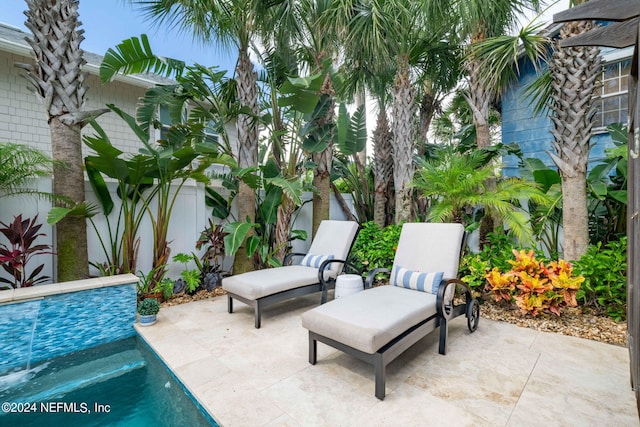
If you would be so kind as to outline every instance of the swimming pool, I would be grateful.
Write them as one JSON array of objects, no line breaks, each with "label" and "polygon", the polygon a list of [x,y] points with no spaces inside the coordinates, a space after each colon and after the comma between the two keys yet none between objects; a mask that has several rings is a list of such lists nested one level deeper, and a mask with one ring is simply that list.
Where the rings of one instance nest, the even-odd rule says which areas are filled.
[{"label": "swimming pool", "polygon": [[45,425],[78,426],[217,426],[216,422],[203,409],[140,337],[133,337],[52,359],[32,367],[27,373],[0,378],[0,425],[41,426]]}]

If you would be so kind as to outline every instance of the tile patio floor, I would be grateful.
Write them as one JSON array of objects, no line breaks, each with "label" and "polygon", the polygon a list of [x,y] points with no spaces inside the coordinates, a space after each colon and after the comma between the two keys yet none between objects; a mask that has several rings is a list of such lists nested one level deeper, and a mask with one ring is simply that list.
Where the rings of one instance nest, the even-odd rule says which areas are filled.
[{"label": "tile patio floor", "polygon": [[285,302],[264,310],[261,329],[254,329],[253,310],[237,301],[233,315],[226,312],[226,296],[162,309],[155,326],[136,329],[222,426],[604,426],[640,426],[634,396],[629,385],[629,361],[627,349],[597,342],[527,329],[504,323],[481,319],[478,331],[469,335],[464,317],[456,318],[450,325],[448,355],[442,356],[437,353],[438,332],[431,333],[387,367],[387,396],[383,402],[374,397],[374,375],[372,366],[318,342],[318,364],[309,365],[307,331],[301,327],[300,314],[318,304],[319,294]]}]

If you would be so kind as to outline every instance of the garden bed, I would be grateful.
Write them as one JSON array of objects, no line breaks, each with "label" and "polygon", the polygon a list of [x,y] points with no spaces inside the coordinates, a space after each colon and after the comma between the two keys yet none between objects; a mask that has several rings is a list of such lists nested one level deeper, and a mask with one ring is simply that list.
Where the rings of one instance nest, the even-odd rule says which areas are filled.
[{"label": "garden bed", "polygon": [[522,327],[526,327],[541,331],[559,333],[565,335],[578,337],[620,346],[627,347],[627,322],[616,322],[608,317],[592,313],[579,307],[564,307],[560,317],[553,314],[542,314],[536,317],[522,315],[517,308],[509,308],[486,299],[481,306],[481,317],[515,324]]},{"label": "garden bed", "polygon": [[[526,327],[541,331],[558,333],[592,340],[625,347],[627,343],[627,322],[616,322],[605,316],[597,315],[579,307],[574,308],[565,307],[562,312],[562,316],[550,315],[541,315],[537,317],[524,316],[516,309],[509,308],[486,299],[481,306],[481,317],[514,324],[522,327]],[[210,292],[203,290],[191,295],[186,294],[175,296],[163,303],[161,307],[165,307],[222,296],[226,294],[223,288],[219,287]]]}]

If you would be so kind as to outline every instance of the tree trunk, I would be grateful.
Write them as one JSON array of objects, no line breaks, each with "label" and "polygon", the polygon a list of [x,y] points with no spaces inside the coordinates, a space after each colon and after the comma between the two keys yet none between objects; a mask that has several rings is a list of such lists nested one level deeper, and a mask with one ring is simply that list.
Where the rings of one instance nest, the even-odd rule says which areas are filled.
[{"label": "tree trunk", "polygon": [[391,143],[393,136],[390,129],[389,124],[384,106],[381,106],[378,115],[376,127],[373,133],[374,147],[374,165],[373,163],[375,193],[374,198],[374,222],[381,228],[387,225],[386,218],[386,209],[388,197],[395,197],[392,193],[390,196],[387,191],[393,176],[393,160]]},{"label": "tree trunk", "polygon": [[412,85],[409,68],[408,57],[404,55],[399,58],[397,71],[393,89],[393,120],[392,124],[393,138],[394,178],[395,192],[396,224],[413,221],[412,209],[412,201],[410,184],[413,178],[414,169],[413,160],[413,139],[415,90]]},{"label": "tree trunk", "polygon": [[[80,67],[85,63],[80,45],[83,39],[83,30],[79,30],[78,0],[27,0],[26,25],[34,35],[28,41],[34,52],[35,65],[15,64],[28,71],[26,77],[32,86],[37,97],[44,105],[47,112],[52,144],[52,156],[54,160],[64,162],[63,166],[58,165],[54,167],[54,177],[53,190],[56,195],[66,197],[75,205],[85,200],[81,131],[88,117],[100,115],[104,110],[94,112],[84,111],[85,94],[88,88],[84,85],[85,74]],[[58,263],[56,280],[60,282],[88,278],[88,260],[86,219],[82,217],[67,217],[56,225],[56,251],[58,255]]]},{"label": "tree trunk", "polygon": [[[55,117],[50,120],[50,127],[52,146],[52,158],[65,163],[63,165],[57,164],[54,168],[53,193],[66,197],[77,203],[81,202],[85,199],[83,163],[81,144],[81,125],[68,126],[62,123],[59,118]],[[86,221],[85,217],[68,216],[56,225],[56,250],[58,257],[57,281],[62,282],[87,278],[89,274]]]},{"label": "tree trunk", "polygon": [[276,259],[283,261],[284,257],[289,251],[289,240],[291,224],[291,220],[296,208],[293,202],[284,196],[281,204],[278,207],[274,247],[278,248],[275,254]]},{"label": "tree trunk", "polygon": [[[476,144],[478,148],[485,148],[491,146],[491,142],[489,121],[490,107],[491,103],[495,97],[494,91],[490,88],[483,85],[480,76],[480,64],[476,61],[468,61],[467,65],[469,89],[466,99],[472,111],[473,122],[476,130]],[[485,215],[482,219],[479,234],[479,239],[482,246],[487,240],[487,234],[495,230],[495,227],[502,224],[501,218],[497,213],[485,210]],[[497,183],[495,178],[490,178],[486,184],[488,191],[495,191]],[[484,40],[484,35],[478,34],[475,39],[477,41]]]},{"label": "tree trunk", "polygon": [[571,261],[577,260],[585,253],[589,243],[588,210],[587,206],[586,185],[586,173],[580,173],[571,177],[563,176],[562,181],[562,195],[572,195],[572,197],[563,197],[563,231],[564,235],[563,254],[564,259]]},{"label": "tree trunk", "polygon": [[331,192],[330,185],[330,171],[332,155],[332,148],[328,148],[320,153],[315,153],[312,157],[317,166],[314,172],[313,185],[318,192],[313,194],[312,223],[312,233],[315,234],[321,222],[330,217],[330,196]]},{"label": "tree trunk", "polygon": [[[257,119],[258,115],[257,96],[257,75],[254,70],[248,54],[247,49],[240,49],[237,68],[237,94],[240,105],[248,107],[252,114],[239,114],[237,122],[238,144],[238,165],[241,169],[258,165],[258,136]],[[254,190],[241,180],[237,196],[238,216],[239,221],[248,221],[252,223],[255,221],[256,203],[256,195]],[[247,257],[245,242],[243,242],[235,256],[233,268],[233,273],[238,274],[253,270],[253,258]]]},{"label": "tree trunk", "polygon": [[[331,190],[330,175],[332,166],[333,152],[333,144],[330,142],[326,149],[319,153],[313,153],[312,158],[317,166],[314,172],[313,184],[319,192],[313,194],[313,204],[312,233],[314,237],[321,222],[330,218],[330,198]],[[330,74],[326,73],[320,95],[328,95],[330,98],[330,106],[325,115],[317,120],[317,125],[321,127],[334,124],[334,110],[335,103],[334,99],[335,95],[332,84]],[[329,141],[333,141],[333,136],[329,136]]]},{"label": "tree trunk", "polygon": [[[586,184],[592,125],[592,118],[595,111],[593,100],[596,88],[596,81],[601,72],[599,51],[598,47],[584,47],[562,48],[557,44],[549,64],[552,80],[553,113],[550,117],[553,123],[552,129],[554,153],[549,153],[559,170],[562,181],[563,201],[563,257],[568,260],[577,260],[587,251],[589,240]],[[576,21],[564,25],[560,33],[560,40],[581,34],[593,28],[592,21]]]},{"label": "tree trunk", "polygon": [[419,157],[424,157],[426,145],[428,141],[428,133],[433,116],[436,110],[440,110],[439,104],[436,100],[431,90],[425,88],[425,92],[423,95],[420,105],[419,116],[418,139],[417,153]]}]

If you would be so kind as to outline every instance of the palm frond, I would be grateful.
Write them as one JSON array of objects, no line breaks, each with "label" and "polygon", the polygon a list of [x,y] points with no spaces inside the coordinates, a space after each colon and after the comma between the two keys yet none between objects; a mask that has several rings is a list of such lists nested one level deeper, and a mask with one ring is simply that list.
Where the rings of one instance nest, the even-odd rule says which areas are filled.
[{"label": "palm frond", "polygon": [[490,38],[471,44],[467,53],[467,60],[480,62],[481,72],[480,76],[486,86],[499,90],[504,88],[520,74],[520,62],[525,58],[537,69],[550,53],[550,39],[541,34],[542,24],[534,24],[533,22],[526,26],[515,36],[503,35]]},{"label": "palm frond", "polygon": [[100,66],[100,77],[103,82],[111,81],[117,73],[129,74],[144,73],[151,73],[168,77],[181,74],[185,66],[184,61],[158,56],[153,53],[147,35],[143,34],[139,37],[132,37],[121,42],[115,48],[109,48],[106,53]]}]

